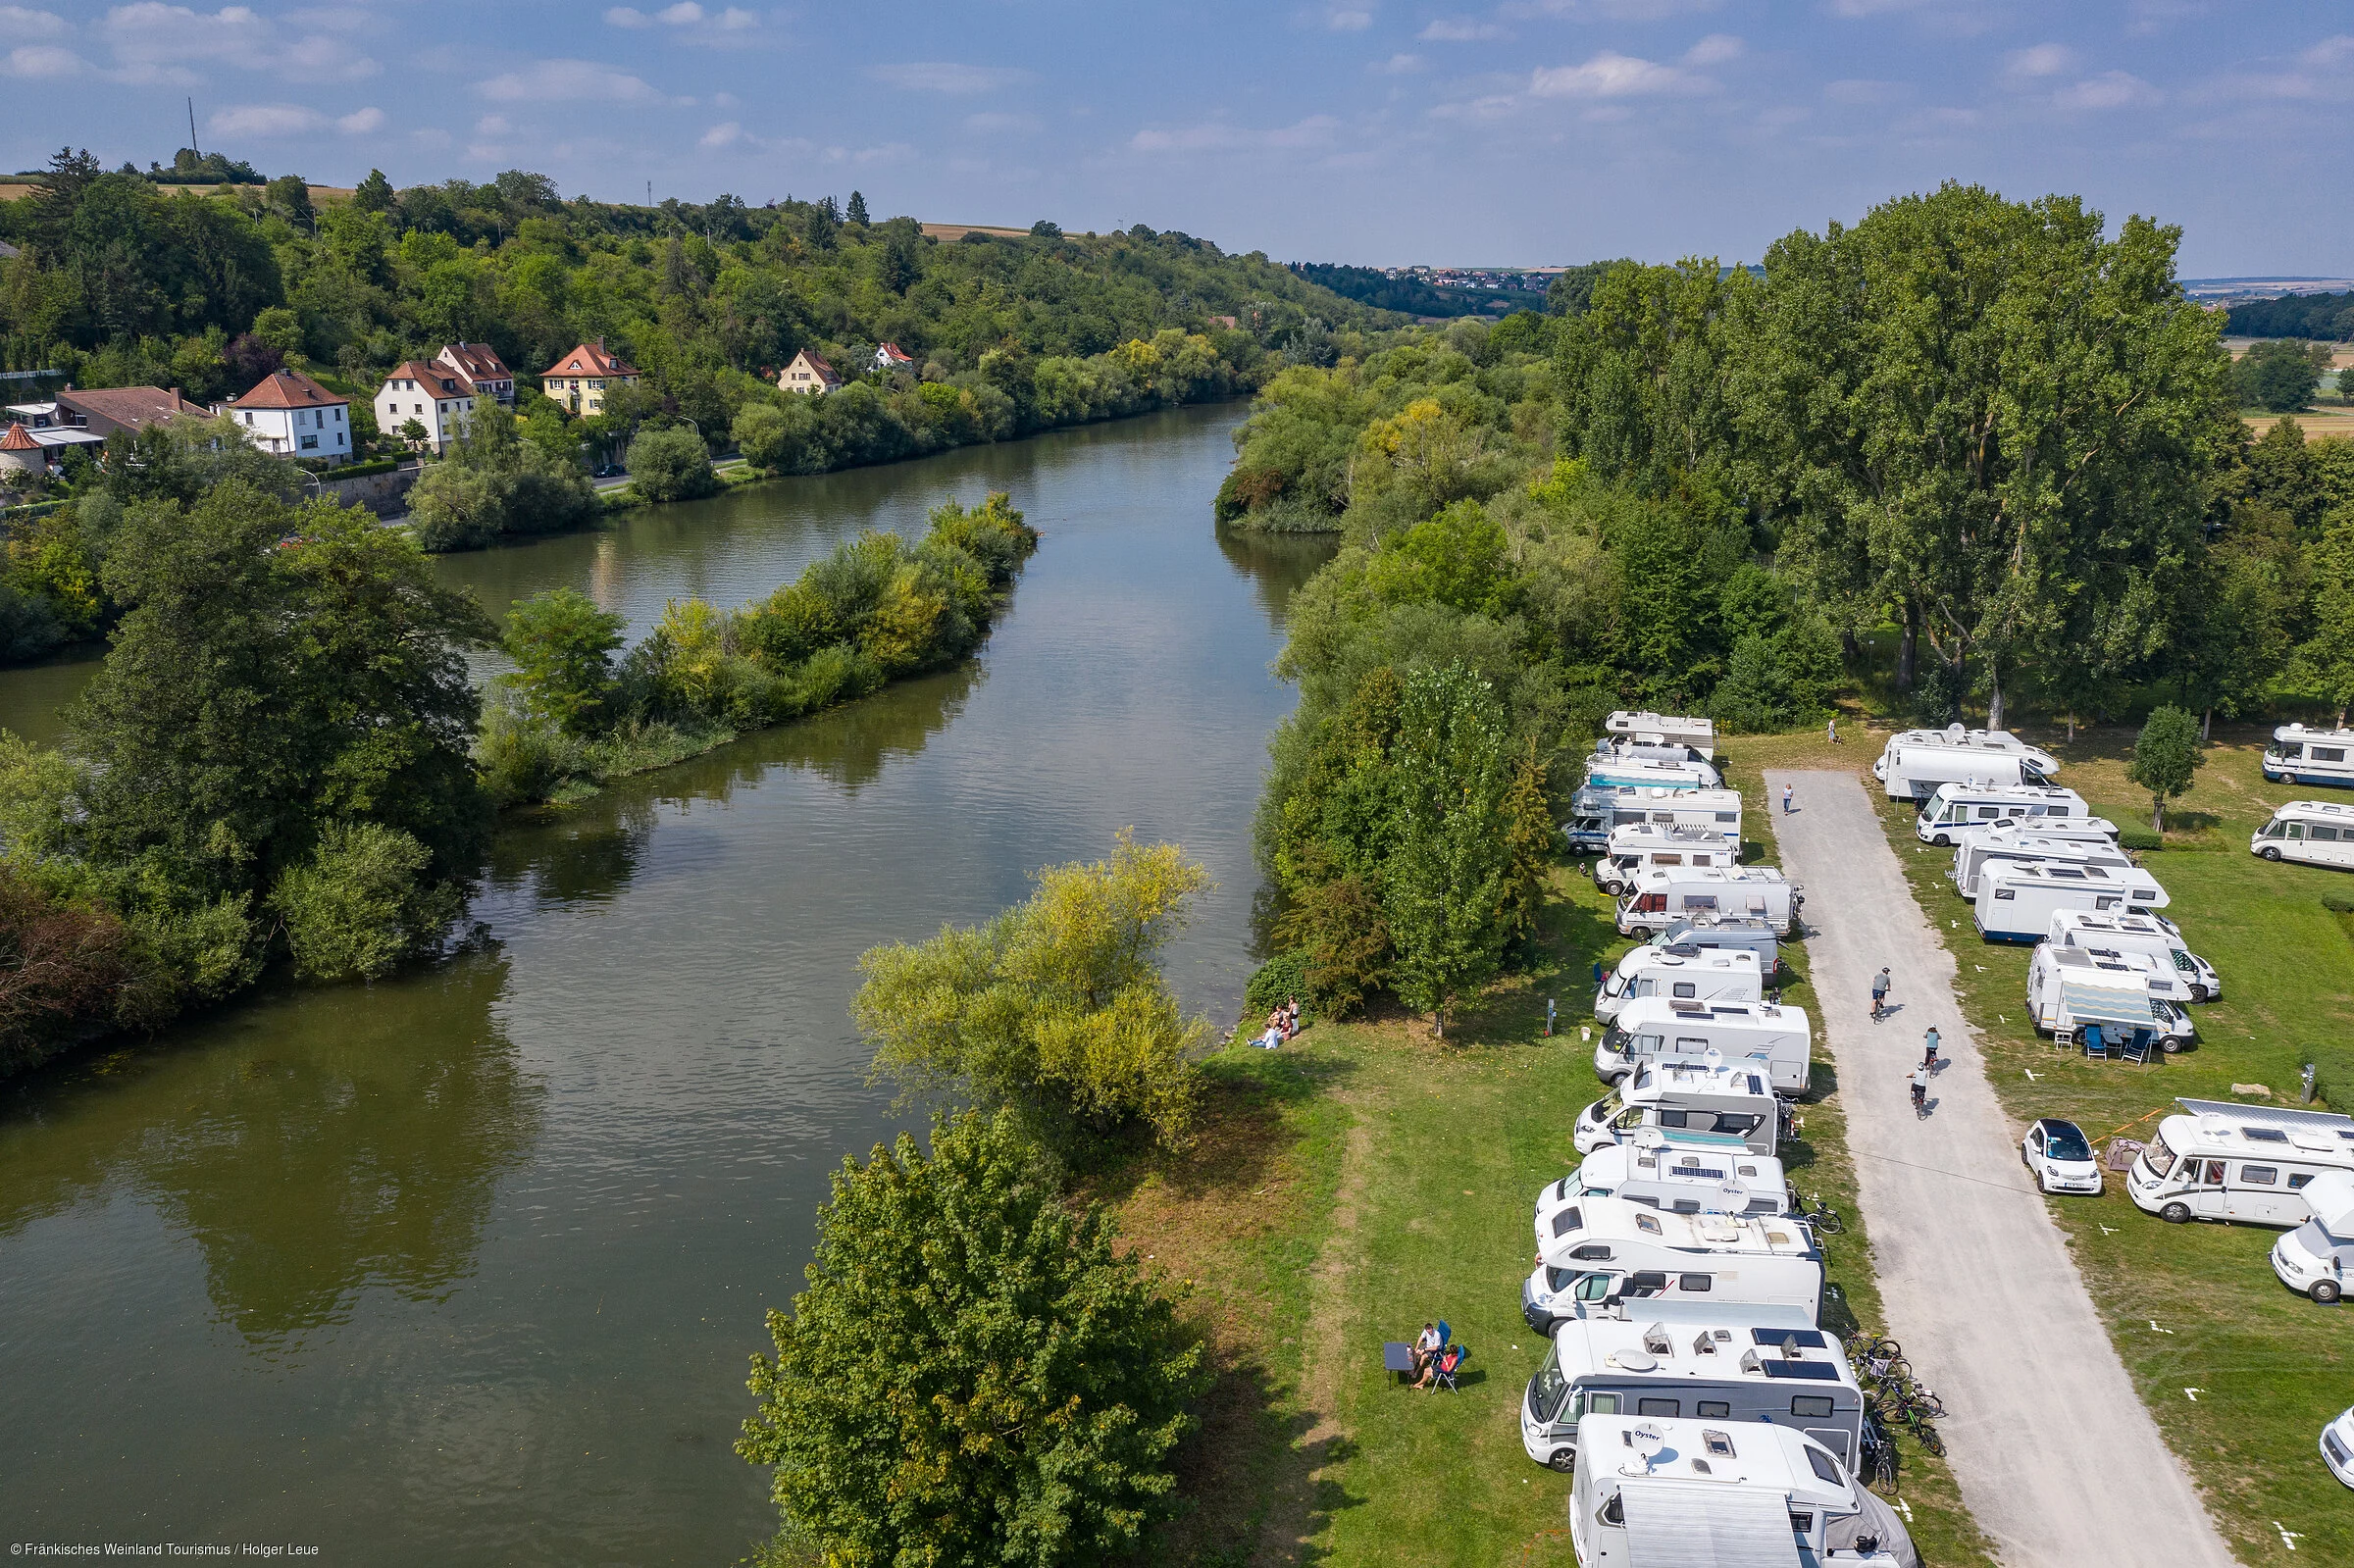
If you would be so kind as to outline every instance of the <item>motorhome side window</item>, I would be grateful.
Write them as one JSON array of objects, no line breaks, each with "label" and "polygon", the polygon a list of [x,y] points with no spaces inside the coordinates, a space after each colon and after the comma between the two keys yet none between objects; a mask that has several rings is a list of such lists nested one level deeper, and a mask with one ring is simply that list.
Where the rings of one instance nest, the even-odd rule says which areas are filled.
[{"label": "motorhome side window", "polygon": [[2308,838],[2315,841],[2336,841],[2339,837],[2339,830],[2335,827],[2324,824],[2315,824],[2310,826],[2307,835]]},{"label": "motorhome side window", "polygon": [[1997,888],[1994,895],[1998,901],[2016,899],[2016,889],[2006,886]]},{"label": "motorhome side window", "polygon": [[1641,1416],[1676,1417],[1680,1415],[1680,1401],[1671,1397],[1638,1397],[1636,1413]]},{"label": "motorhome side window", "polygon": [[1818,1419],[1831,1417],[1834,1412],[1834,1400],[1828,1396],[1801,1396],[1792,1397],[1791,1412],[1794,1417],[1808,1419]]},{"label": "motorhome side window", "polygon": [[2290,1176],[2286,1186],[2289,1190],[2296,1190],[2300,1189],[2313,1180],[2313,1173],[2295,1173]]},{"label": "motorhome side window", "polygon": [[1659,1126],[1670,1128],[1686,1128],[1688,1124],[1688,1113],[1679,1109],[1662,1109],[1659,1113]]},{"label": "motorhome side window", "polygon": [[1597,1415],[1612,1415],[1620,1413],[1620,1395],[1613,1392],[1594,1391],[1586,1395],[1586,1413]]},{"label": "motorhome side window", "polygon": [[1716,1418],[1721,1419],[1729,1419],[1731,1409],[1729,1401],[1696,1400],[1695,1417],[1701,1419]]},{"label": "motorhome side window", "polygon": [[2277,1184],[2277,1171],[2275,1167],[2247,1165],[2241,1168],[2241,1179],[2244,1184],[2255,1186],[2272,1186]]},{"label": "motorhome side window", "polygon": [[[1712,1291],[1713,1288],[1713,1276],[1706,1274],[1694,1274],[1688,1273],[1679,1276],[1679,1289],[1684,1291],[1696,1293]],[[1705,1415],[1707,1410],[1699,1412]]]},{"label": "motorhome side window", "polygon": [[2310,748],[2308,753],[2312,760],[2326,762],[2340,762],[2345,760],[2346,752],[2344,747],[2325,747],[2316,745]]},{"label": "motorhome side window", "polygon": [[1677,982],[1672,985],[1671,995],[1676,998],[1696,998],[1696,982]]}]

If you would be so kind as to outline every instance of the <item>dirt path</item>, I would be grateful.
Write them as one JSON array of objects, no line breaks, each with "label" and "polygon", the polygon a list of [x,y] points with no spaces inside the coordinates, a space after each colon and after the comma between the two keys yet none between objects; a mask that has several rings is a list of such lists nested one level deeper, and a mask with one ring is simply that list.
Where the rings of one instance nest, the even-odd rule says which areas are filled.
[{"label": "dirt path", "polygon": [[[1811,976],[1838,1078],[1890,1332],[1900,1339],[1917,1375],[1941,1394],[1951,1414],[1941,1425],[1964,1499],[2009,1568],[2074,1568],[2115,1561],[2165,1563],[2170,1568],[2223,1568],[2233,1559],[2124,1372],[2046,1208],[2021,1165],[2015,1127],[1998,1102],[1951,988],[1954,963],[1924,920],[1858,778],[1847,773],[1767,771],[1766,790],[1789,877],[1805,885]],[[1937,1077],[1929,1119],[1916,1121],[1905,1081],[1933,1023],[1949,1063]],[[1897,1013],[1877,1026],[1869,1020],[1869,980],[1883,964],[1891,969]],[[1779,814],[1783,785],[1795,786],[1797,812]]]}]

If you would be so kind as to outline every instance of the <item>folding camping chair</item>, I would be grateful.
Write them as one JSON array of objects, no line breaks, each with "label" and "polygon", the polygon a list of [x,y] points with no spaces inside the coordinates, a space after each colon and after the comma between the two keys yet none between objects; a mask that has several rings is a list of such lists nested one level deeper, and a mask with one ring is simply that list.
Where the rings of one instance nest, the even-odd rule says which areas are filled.
[{"label": "folding camping chair", "polygon": [[2119,1055],[2124,1061],[2138,1065],[2146,1065],[2151,1054],[2152,1031],[2136,1029],[2126,1041],[2120,1046]]},{"label": "folding camping chair", "polygon": [[2106,1060],[2108,1056],[2108,1045],[2107,1033],[2100,1024],[2087,1024],[2082,1031],[2082,1044],[2085,1057],[2089,1060]]},{"label": "folding camping chair", "polygon": [[1431,1364],[1435,1389],[1442,1388],[1450,1391],[1459,1391],[1458,1378],[1468,1355],[1467,1348],[1458,1342],[1448,1345]]}]

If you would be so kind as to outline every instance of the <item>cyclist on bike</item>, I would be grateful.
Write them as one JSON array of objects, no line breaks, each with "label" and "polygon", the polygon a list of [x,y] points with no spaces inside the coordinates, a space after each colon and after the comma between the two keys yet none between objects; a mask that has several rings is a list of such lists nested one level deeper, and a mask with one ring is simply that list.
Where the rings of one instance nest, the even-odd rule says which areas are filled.
[{"label": "cyclist on bike", "polygon": [[1918,1117],[1926,1115],[1926,1098],[1930,1081],[1930,1070],[1924,1065],[1915,1069],[1909,1076],[1912,1101]]},{"label": "cyclist on bike", "polygon": [[1922,1065],[1933,1073],[1938,1063],[1941,1040],[1938,1030],[1932,1025],[1927,1029],[1924,1039],[1924,1056]]},{"label": "cyclist on bike", "polygon": [[1892,984],[1889,969],[1884,966],[1873,979],[1871,986],[1871,1018],[1876,1022],[1881,1018],[1885,1009],[1886,998]]}]

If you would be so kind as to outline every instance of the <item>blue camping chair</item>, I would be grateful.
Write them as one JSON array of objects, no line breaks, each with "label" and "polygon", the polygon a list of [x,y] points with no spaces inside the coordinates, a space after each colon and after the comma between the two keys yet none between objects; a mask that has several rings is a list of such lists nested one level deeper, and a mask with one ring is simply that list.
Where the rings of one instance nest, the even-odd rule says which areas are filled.
[{"label": "blue camping chair", "polygon": [[2152,1031],[2136,1029],[2129,1039],[2121,1046],[2120,1054],[2124,1061],[2139,1065],[2146,1065],[2150,1057],[2152,1042]]},{"label": "blue camping chair", "polygon": [[2087,1024],[2082,1033],[2084,1054],[2089,1059],[2105,1060],[2107,1056],[2107,1043],[2106,1033],[2100,1024]]},{"label": "blue camping chair", "polygon": [[1443,1348],[1432,1364],[1434,1387],[1459,1392],[1458,1379],[1468,1356],[1467,1347],[1458,1343]]},{"label": "blue camping chair", "polygon": [[1436,1322],[1436,1331],[1439,1337],[1439,1349],[1443,1352],[1452,1340],[1452,1331],[1449,1323],[1443,1319]]}]

